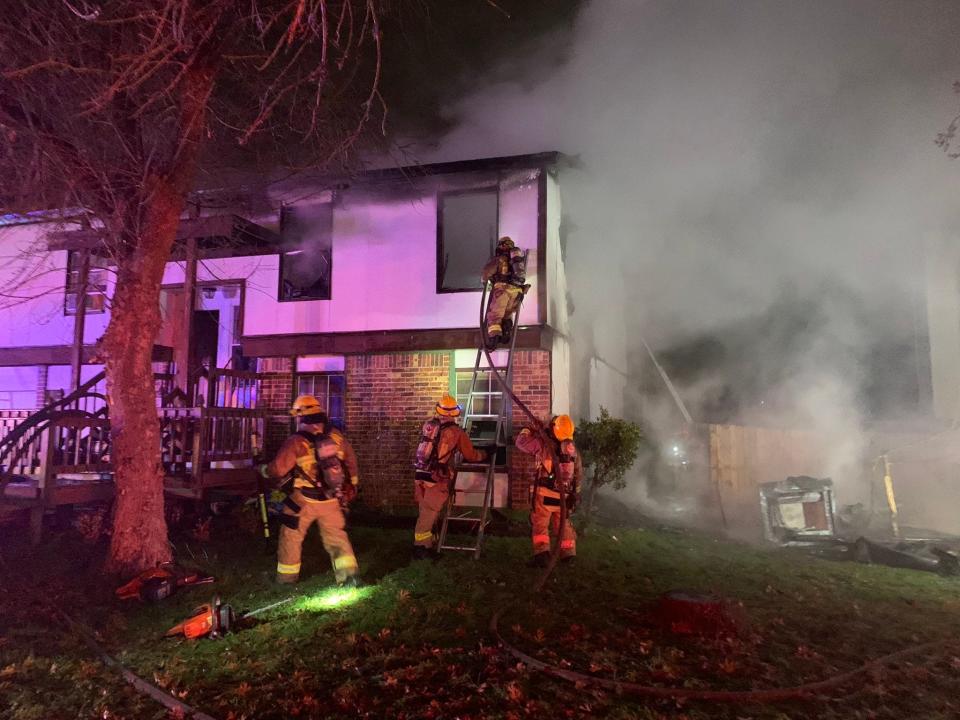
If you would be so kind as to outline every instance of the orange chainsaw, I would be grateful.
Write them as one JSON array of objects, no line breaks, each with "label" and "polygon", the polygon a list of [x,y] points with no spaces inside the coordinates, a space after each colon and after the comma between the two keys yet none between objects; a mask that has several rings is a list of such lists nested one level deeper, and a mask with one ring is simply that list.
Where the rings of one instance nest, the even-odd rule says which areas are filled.
[{"label": "orange chainsaw", "polygon": [[152,602],[157,602],[171,595],[177,588],[194,585],[212,583],[215,579],[211,576],[204,576],[197,572],[184,571],[177,568],[171,563],[166,563],[145,571],[120,587],[115,592],[116,596],[121,600],[136,599]]},{"label": "orange chainsaw", "polygon": [[235,620],[234,614],[230,605],[223,604],[218,596],[214,596],[211,602],[203,605],[195,609],[191,617],[171,628],[165,634],[166,638],[182,634],[188,639],[194,639],[206,636],[213,638],[223,635],[229,632]]},{"label": "orange chainsaw", "polygon": [[299,596],[295,595],[245,613],[237,617],[230,605],[222,603],[219,596],[214,596],[211,602],[195,609],[191,617],[171,628],[165,633],[165,637],[173,637],[181,634],[188,639],[195,639],[203,637],[217,638],[231,631],[238,623],[267,611],[287,604],[296,600]]}]

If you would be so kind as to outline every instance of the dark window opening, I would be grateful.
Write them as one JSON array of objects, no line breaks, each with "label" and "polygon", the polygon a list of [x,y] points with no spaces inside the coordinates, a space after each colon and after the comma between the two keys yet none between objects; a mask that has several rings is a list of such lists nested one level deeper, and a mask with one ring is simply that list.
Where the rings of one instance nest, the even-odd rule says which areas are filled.
[{"label": "dark window opening", "polygon": [[[106,258],[90,253],[85,299],[86,313],[98,314],[106,312],[106,302],[108,263]],[[80,290],[81,255],[75,251],[68,251],[67,274],[64,307],[65,315],[75,315],[78,307],[78,295]]]},{"label": "dark window opening", "polygon": [[331,299],[332,279],[332,224],[333,216],[332,203],[321,203],[298,207],[284,207],[281,216],[281,237],[279,301],[327,300]]},{"label": "dark window opening", "polygon": [[494,253],[498,230],[499,195],[497,187],[476,191],[440,194],[438,213],[438,292],[482,290],[480,277],[484,266]]},{"label": "dark window opening", "polygon": [[298,395],[308,394],[315,396],[325,410],[332,425],[340,430],[344,430],[344,409],[345,375],[341,373],[311,373],[309,374],[299,374],[297,378]]}]

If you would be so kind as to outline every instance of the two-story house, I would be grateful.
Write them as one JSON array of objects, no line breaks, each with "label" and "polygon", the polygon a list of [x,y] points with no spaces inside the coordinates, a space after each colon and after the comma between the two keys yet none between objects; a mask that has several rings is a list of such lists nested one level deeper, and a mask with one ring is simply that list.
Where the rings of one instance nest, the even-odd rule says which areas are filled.
[{"label": "two-story house", "polygon": [[[411,503],[410,465],[418,427],[446,391],[466,400],[480,336],[481,271],[499,236],[509,235],[528,252],[528,293],[521,309],[513,371],[513,389],[537,414],[578,411],[571,390],[578,382],[592,383],[595,370],[584,368],[585,379],[574,381],[560,225],[559,153],[544,153],[363,172],[337,181],[301,181],[267,192],[267,211],[250,218],[205,211],[183,221],[176,251],[167,266],[160,302],[164,323],[156,342],[157,369],[171,368],[179,387],[194,386],[203,367],[257,372],[257,381],[237,404],[266,409],[268,451],[290,430],[289,405],[298,393],[316,394],[352,439],[360,456],[367,502],[386,505]],[[34,409],[97,373],[95,343],[107,325],[113,280],[109,263],[98,254],[95,232],[14,217],[0,233],[2,285],[12,289],[0,301],[0,408]],[[530,467],[513,457],[497,485],[496,505],[526,504]],[[492,394],[478,400],[493,414],[503,399],[487,371],[477,387]],[[85,275],[86,294],[79,299],[77,289]],[[513,408],[515,423],[524,420]]]}]

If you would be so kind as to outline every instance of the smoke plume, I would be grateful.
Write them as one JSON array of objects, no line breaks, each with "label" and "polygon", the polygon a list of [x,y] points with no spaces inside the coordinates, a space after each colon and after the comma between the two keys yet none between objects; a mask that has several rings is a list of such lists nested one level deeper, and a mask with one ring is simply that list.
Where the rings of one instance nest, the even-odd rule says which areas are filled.
[{"label": "smoke plume", "polygon": [[[829,429],[837,438],[832,466],[838,474],[859,453],[864,419],[905,417],[923,411],[926,366],[923,243],[958,231],[955,190],[960,167],[946,159],[932,141],[953,114],[952,82],[960,75],[960,5],[953,3],[830,0],[713,2],[595,0],[582,8],[571,33],[541,38],[538,49],[493,66],[472,92],[447,108],[456,128],[429,152],[432,160],[561,150],[579,161],[561,176],[566,231],[566,267],[576,309],[573,319],[582,338],[592,333],[596,352],[634,378],[644,363],[641,335],[672,362],[680,391],[697,419]],[[650,401],[640,411],[655,431],[678,421],[670,402]]]}]

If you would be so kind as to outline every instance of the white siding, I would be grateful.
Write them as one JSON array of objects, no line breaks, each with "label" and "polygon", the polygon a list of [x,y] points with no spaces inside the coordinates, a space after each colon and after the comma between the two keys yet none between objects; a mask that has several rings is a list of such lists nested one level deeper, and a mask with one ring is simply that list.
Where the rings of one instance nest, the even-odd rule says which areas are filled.
[{"label": "white siding", "polygon": [[945,237],[928,238],[926,246],[927,300],[934,414],[942,420],[956,420],[960,415],[960,243]]},{"label": "white siding", "polygon": [[[47,346],[73,344],[74,317],[63,315],[67,257],[66,251],[54,252],[41,251],[45,246],[44,233],[53,227],[49,224],[30,224],[0,228],[0,293],[0,347]],[[85,325],[85,343],[92,344],[104,333],[108,315],[87,313]]]}]

